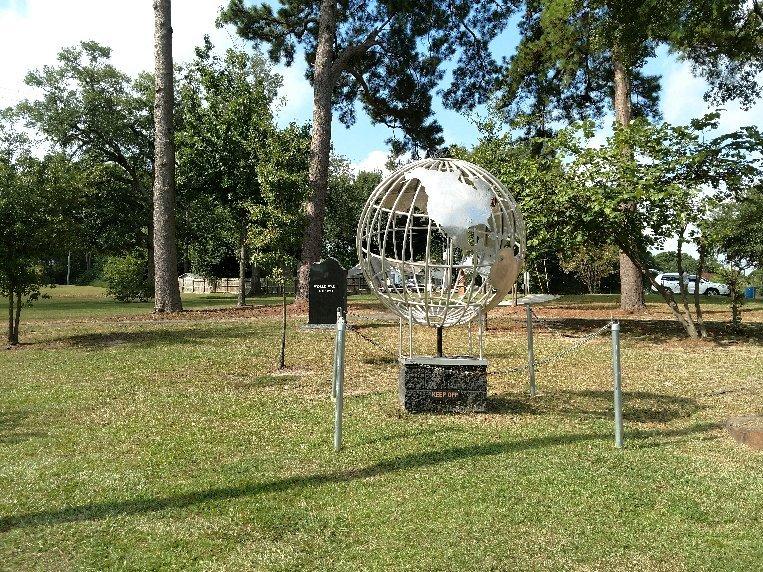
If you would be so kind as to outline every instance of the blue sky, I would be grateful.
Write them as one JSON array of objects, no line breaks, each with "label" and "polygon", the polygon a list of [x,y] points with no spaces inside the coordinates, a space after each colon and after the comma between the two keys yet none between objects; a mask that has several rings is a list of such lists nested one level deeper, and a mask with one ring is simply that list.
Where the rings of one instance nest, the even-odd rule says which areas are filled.
[{"label": "blue sky", "polygon": [[[0,49],[4,56],[0,61],[0,105],[10,105],[22,98],[35,95],[22,82],[27,70],[54,62],[57,51],[85,39],[92,39],[113,47],[113,63],[131,75],[152,67],[153,14],[150,1],[84,0],[0,0]],[[709,110],[702,98],[705,88],[704,81],[693,76],[690,67],[663,51],[649,65],[649,70],[662,75],[662,110],[665,120],[675,123],[683,123]],[[217,46],[244,45],[231,29],[215,29],[214,21],[223,0],[187,0],[173,2],[174,55],[177,63],[188,60],[206,32]],[[383,166],[387,151],[384,141],[393,133],[387,127],[371,124],[361,110],[356,125],[349,130],[336,121],[333,129],[335,150],[356,165],[371,168]],[[281,94],[285,102],[279,113],[279,123],[293,121],[304,122],[311,117],[312,90],[304,78],[304,63],[300,58],[292,68],[276,67],[285,79]],[[443,108],[436,97],[435,113],[444,130],[447,142],[472,145],[480,135],[468,117]],[[763,103],[746,112],[733,104],[728,105],[721,121],[721,131],[733,130],[743,125],[763,125]],[[516,29],[508,29],[493,45],[496,55],[510,55],[517,42]],[[612,118],[606,118],[604,124],[610,123]]]}]

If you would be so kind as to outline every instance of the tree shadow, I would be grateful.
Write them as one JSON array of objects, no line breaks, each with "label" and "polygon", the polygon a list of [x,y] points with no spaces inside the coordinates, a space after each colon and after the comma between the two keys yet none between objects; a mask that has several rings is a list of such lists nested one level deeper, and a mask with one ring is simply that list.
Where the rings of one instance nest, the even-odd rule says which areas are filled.
[{"label": "tree shadow", "polygon": [[362,357],[360,361],[365,364],[370,365],[385,365],[396,364],[399,362],[395,356],[387,355],[382,355],[380,356]]},{"label": "tree shadow", "polygon": [[[610,441],[610,433],[581,433],[579,434],[551,435],[516,441],[500,442],[413,453],[381,461],[365,467],[318,473],[311,475],[297,476],[263,482],[245,482],[236,486],[221,487],[160,497],[85,504],[61,509],[33,512],[0,518],[0,532],[6,532],[13,529],[97,520],[185,508],[208,502],[216,502],[340,483],[351,482],[412,469],[437,465],[464,459],[495,456],[507,453],[593,441]],[[706,423],[683,429],[639,432],[635,438],[640,439],[675,437],[707,432],[718,428],[718,424]]]},{"label": "tree shadow", "polygon": [[[651,318],[647,319],[620,319],[621,338],[642,340],[655,343],[671,341],[689,341],[683,328],[673,318]],[[542,317],[542,325],[534,325],[534,332],[538,335],[546,335],[553,332],[572,337],[580,337],[606,325],[610,321],[605,318],[582,318],[578,317],[552,318]],[[739,331],[733,331],[730,322],[705,319],[705,323],[709,336],[708,341],[721,345],[733,340],[763,344],[763,322],[743,322],[742,327]],[[505,323],[505,317],[501,316],[490,322],[490,331],[513,331],[524,330],[524,322],[516,320],[509,324]]]},{"label": "tree shadow", "polygon": [[536,415],[541,413],[533,403],[531,398],[509,397],[505,395],[497,396],[490,396],[489,394],[486,405],[488,414],[508,415]]},{"label": "tree shadow", "polygon": [[[488,398],[488,409],[490,413],[503,414],[520,414],[535,415],[552,414],[577,418],[611,419],[613,415],[613,391],[589,390],[556,390],[552,393],[541,394],[533,398],[520,394],[506,394]],[[623,392],[623,417],[626,421],[642,423],[668,423],[675,420],[688,419],[703,409],[697,401],[686,397],[639,391]]]},{"label": "tree shadow", "polygon": [[122,346],[136,346],[142,348],[171,345],[193,344],[213,339],[238,339],[249,338],[255,335],[261,335],[262,328],[257,328],[250,324],[239,325],[221,325],[215,328],[172,328],[166,327],[148,328],[135,331],[129,331],[98,333],[76,334],[58,338],[54,342],[78,348],[91,350]]},{"label": "tree shadow", "polygon": [[384,311],[386,307],[379,301],[373,300],[348,300],[348,312],[361,311],[367,310]]},{"label": "tree shadow", "polygon": [[438,427],[440,428],[422,429],[414,431],[406,431],[385,435],[370,439],[363,440],[353,444],[353,446],[364,446],[406,439],[450,433],[461,433],[465,430],[455,427]]},{"label": "tree shadow", "polygon": [[[399,324],[391,321],[370,320],[356,323],[351,322],[352,326],[360,330],[369,329],[374,329],[397,328]],[[397,338],[397,331],[395,331],[395,335]],[[405,326],[407,329],[407,324]]]},{"label": "tree shadow", "polygon": [[31,414],[27,411],[18,410],[14,411],[9,411],[0,413],[0,444],[14,445],[29,439],[42,437],[46,437],[47,433],[32,431],[22,431],[18,429],[22,426],[24,420]]}]

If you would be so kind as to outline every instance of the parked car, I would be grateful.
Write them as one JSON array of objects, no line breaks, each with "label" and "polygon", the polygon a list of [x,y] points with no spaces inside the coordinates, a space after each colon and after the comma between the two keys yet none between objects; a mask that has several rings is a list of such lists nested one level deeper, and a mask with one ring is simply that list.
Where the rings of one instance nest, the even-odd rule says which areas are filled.
[{"label": "parked car", "polygon": [[[699,290],[700,294],[709,296],[726,295],[730,295],[730,290],[728,285],[709,281],[703,278],[700,278]],[[655,278],[656,281],[676,294],[680,292],[679,273],[660,273]],[[687,284],[687,290],[689,294],[694,294],[696,275],[684,275],[684,283]],[[657,292],[656,288],[652,286],[652,291]]]},{"label": "parked car", "polygon": [[[416,276],[416,278],[408,278],[406,281],[406,287],[410,290],[426,290],[427,287],[426,284],[421,276]],[[436,289],[440,289],[442,286],[442,280],[437,278],[430,278],[431,282],[432,288]]]}]

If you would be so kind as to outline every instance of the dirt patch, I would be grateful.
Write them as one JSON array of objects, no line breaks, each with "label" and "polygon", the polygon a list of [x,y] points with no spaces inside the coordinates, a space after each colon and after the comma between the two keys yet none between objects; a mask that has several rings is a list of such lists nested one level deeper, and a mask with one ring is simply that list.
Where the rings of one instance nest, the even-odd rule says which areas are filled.
[{"label": "dirt patch", "polygon": [[741,416],[729,418],[726,423],[726,428],[733,438],[738,442],[746,445],[752,449],[758,451],[763,451],[763,416]]},{"label": "dirt patch", "polygon": [[[282,306],[264,305],[250,305],[242,307],[236,307],[184,310],[180,312],[156,314],[150,313],[116,317],[112,321],[138,322],[149,321],[186,321],[219,320],[249,318],[271,317],[280,316],[282,312]],[[307,316],[307,306],[302,304],[288,304],[287,309],[287,317]]]}]

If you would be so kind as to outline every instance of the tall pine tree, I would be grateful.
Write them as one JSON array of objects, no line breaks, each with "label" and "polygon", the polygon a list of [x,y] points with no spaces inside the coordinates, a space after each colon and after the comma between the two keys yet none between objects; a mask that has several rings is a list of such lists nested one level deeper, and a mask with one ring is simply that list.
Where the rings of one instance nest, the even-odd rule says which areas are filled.
[{"label": "tall pine tree", "polygon": [[[761,24],[756,0],[751,4],[745,0],[697,2],[688,0],[666,3],[652,0],[531,0],[525,3],[520,25],[521,38],[516,54],[509,59],[499,85],[498,105],[512,124],[526,127],[529,133],[546,135],[552,122],[601,117],[611,110],[618,125],[626,127],[634,116],[656,116],[658,112],[659,77],[644,73],[645,65],[660,45],[665,45],[692,61],[697,72],[707,76],[711,85],[709,96],[721,101],[740,99],[749,103],[758,86],[755,82],[761,59]],[[639,310],[644,304],[641,272],[625,254],[620,254],[621,306],[623,310]],[[636,205],[627,204],[624,209],[635,209]]]},{"label": "tall pine tree", "polygon": [[499,67],[489,51],[489,43],[504,28],[512,10],[512,3],[489,0],[450,0],[446,3],[423,0],[280,0],[276,10],[268,3],[248,7],[243,0],[232,0],[221,16],[221,22],[234,24],[243,38],[268,45],[271,60],[290,65],[301,48],[308,64],[308,78],[314,87],[310,172],[310,195],[306,203],[307,221],[300,262],[298,297],[307,298],[309,265],[318,260],[321,253],[328,181],[332,118],[334,111],[346,126],[355,122],[355,103],[359,99],[372,121],[401,129],[405,137],[393,145],[393,151],[400,152],[406,149],[434,153],[443,144],[442,129],[432,117],[432,93],[444,76],[443,63],[454,61],[453,84],[446,92],[446,99],[466,108],[485,100],[484,87]]},{"label": "tall pine tree", "polygon": [[175,312],[182,311],[178,280],[176,233],[175,192],[175,158],[173,113],[174,107],[174,81],[172,55],[171,0],[154,0],[155,28],[155,99],[154,110],[155,132],[154,189],[154,258],[155,280],[155,312]]}]

